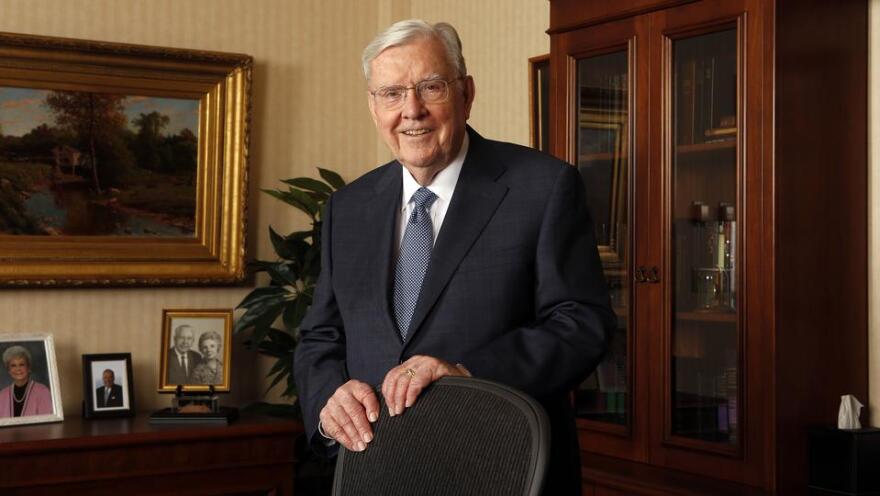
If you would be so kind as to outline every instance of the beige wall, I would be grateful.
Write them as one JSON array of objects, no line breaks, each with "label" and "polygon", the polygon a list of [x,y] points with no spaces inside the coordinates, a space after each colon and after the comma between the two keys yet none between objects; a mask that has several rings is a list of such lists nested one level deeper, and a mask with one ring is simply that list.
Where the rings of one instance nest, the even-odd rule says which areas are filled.
[{"label": "beige wall", "polygon": [[[0,0],[0,31],[243,53],[256,57],[249,222],[250,253],[263,258],[272,256],[266,234],[269,224],[284,233],[300,226],[302,219],[257,190],[277,186],[277,179],[313,174],[317,165],[337,170],[350,180],[390,157],[376,137],[367,109],[359,60],[362,47],[380,30],[395,20],[417,15],[429,21],[447,20],[460,29],[468,65],[478,84],[472,124],[485,136],[528,144],[527,58],[550,50],[546,34],[550,5],[544,0],[512,0],[427,2],[422,0],[154,0],[147,2],[121,2],[117,0]],[[167,406],[168,398],[156,394],[162,308],[234,308],[249,288],[244,288],[0,290],[0,333],[49,332],[55,336],[65,414],[77,415],[82,397],[80,354],[129,351],[133,354],[137,405],[146,410]],[[233,395],[226,402],[239,403],[260,397],[265,387],[261,377],[266,363],[238,346],[234,351]]]}]

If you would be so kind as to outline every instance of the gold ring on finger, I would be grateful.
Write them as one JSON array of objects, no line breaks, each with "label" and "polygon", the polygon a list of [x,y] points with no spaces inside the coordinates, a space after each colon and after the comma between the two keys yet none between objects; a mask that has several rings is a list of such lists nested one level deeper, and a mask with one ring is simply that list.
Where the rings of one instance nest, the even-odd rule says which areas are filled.
[{"label": "gold ring on finger", "polygon": [[407,376],[411,379],[415,377],[416,373],[417,372],[413,369],[411,368],[407,368],[405,372]]}]

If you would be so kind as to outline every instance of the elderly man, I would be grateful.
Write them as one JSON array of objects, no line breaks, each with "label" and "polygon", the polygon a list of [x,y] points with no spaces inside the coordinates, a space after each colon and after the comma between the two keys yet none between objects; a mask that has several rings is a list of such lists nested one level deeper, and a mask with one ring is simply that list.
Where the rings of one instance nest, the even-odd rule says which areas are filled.
[{"label": "elderly man", "polygon": [[169,349],[168,356],[167,376],[169,385],[186,384],[191,384],[191,375],[193,371],[198,365],[202,363],[202,357],[200,353],[192,349],[194,342],[194,335],[192,327],[188,325],[180,325],[174,329],[173,334],[174,345]]},{"label": "elderly man", "polygon": [[102,374],[102,386],[96,389],[95,393],[95,397],[97,404],[97,408],[102,408],[123,407],[123,391],[120,385],[115,384],[115,375],[114,371],[110,369],[105,369]]},{"label": "elderly man", "polygon": [[574,417],[568,393],[597,365],[614,322],[579,175],[573,167],[524,147],[485,139],[466,125],[475,95],[474,79],[467,74],[459,37],[450,24],[412,21],[397,22],[368,45],[363,54],[369,106],[377,130],[397,158],[338,191],[329,201],[324,215],[322,269],[312,306],[303,322],[295,360],[295,375],[311,446],[332,455],[337,441],[353,451],[368,449],[380,405],[372,387],[379,386],[392,415],[404,414],[425,387],[442,376],[468,375],[502,382],[533,395],[545,406],[552,423],[552,449],[546,494],[580,494],[580,471]]}]

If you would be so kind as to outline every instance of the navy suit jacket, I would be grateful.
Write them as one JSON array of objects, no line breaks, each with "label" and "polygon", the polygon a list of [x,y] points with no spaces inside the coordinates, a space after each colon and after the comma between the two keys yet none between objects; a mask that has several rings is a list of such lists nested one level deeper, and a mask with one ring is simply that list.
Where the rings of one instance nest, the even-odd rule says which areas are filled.
[{"label": "navy suit jacket", "polygon": [[111,387],[110,393],[106,403],[104,399],[104,386],[97,388],[95,394],[96,394],[97,406],[99,408],[114,407],[119,407],[123,406],[122,387],[114,383]]},{"label": "navy suit jacket", "polygon": [[578,484],[580,471],[574,417],[568,393],[594,369],[605,350],[610,330],[616,325],[585,200],[583,184],[575,168],[552,157],[518,145],[486,140],[469,128],[470,145],[450,204],[434,246],[430,263],[405,342],[400,338],[392,312],[395,228],[401,206],[402,166],[395,161],[373,170],[334,194],[328,202],[323,217],[322,269],[311,308],[302,323],[295,358],[295,376],[309,443],[318,450],[323,444],[317,430],[319,412],[336,389],[351,378],[379,387],[387,371],[415,354],[428,355],[465,366],[476,377],[498,381],[523,390],[538,399],[548,411],[553,429],[550,477],[570,477],[571,485]]}]

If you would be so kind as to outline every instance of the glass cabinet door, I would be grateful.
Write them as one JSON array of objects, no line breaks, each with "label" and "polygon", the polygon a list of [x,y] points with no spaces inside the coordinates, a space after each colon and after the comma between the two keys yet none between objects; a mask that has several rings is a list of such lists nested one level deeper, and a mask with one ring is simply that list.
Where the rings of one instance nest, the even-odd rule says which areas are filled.
[{"label": "glass cabinet door", "polygon": [[587,194],[588,208],[594,223],[595,234],[614,309],[618,317],[618,327],[612,339],[612,347],[598,368],[575,392],[576,413],[579,418],[619,425],[628,425],[630,398],[629,336],[627,331],[630,317],[630,288],[628,272],[628,257],[630,201],[629,197],[630,171],[630,86],[628,50],[624,50],[576,59],[575,110],[573,119],[575,163],[581,175]]},{"label": "glass cabinet door", "polygon": [[738,189],[737,31],[734,27],[672,41],[671,130],[671,204],[667,210],[671,214],[672,312],[669,403],[671,435],[729,447],[736,446],[740,439],[740,339],[738,322],[739,308],[739,249],[740,233]]}]

